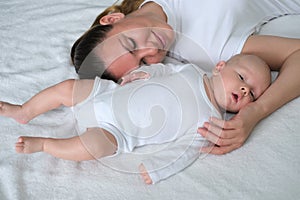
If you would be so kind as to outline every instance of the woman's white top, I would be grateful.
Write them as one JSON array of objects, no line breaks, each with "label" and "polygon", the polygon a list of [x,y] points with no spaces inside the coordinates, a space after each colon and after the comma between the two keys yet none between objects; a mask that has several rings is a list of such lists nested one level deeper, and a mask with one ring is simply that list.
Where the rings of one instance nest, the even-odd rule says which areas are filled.
[{"label": "woman's white top", "polygon": [[200,66],[206,66],[205,71],[211,71],[212,67],[220,60],[227,60],[232,56],[241,52],[245,42],[250,35],[257,32],[261,26],[271,20],[280,16],[287,15],[300,14],[300,0],[146,0],[144,3],[152,1],[160,5],[163,9],[168,18],[168,22],[178,34],[176,41],[170,50],[172,56],[182,61],[186,60]]}]

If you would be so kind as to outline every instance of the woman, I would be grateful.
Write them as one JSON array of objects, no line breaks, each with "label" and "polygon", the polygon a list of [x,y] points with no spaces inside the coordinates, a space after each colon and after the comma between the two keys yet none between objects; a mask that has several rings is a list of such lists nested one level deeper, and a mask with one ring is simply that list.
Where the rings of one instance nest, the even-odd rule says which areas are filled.
[{"label": "woman", "polygon": [[[291,0],[278,3],[272,0],[254,1],[238,0],[222,1],[214,0],[210,1],[198,0],[185,1],[181,0],[146,0],[138,10],[136,5],[125,11],[123,7],[129,7],[128,4],[141,3],[141,1],[124,1],[122,5],[111,7],[96,19],[93,25],[73,46],[71,56],[76,69],[81,73],[96,74],[94,69],[85,67],[84,59],[93,50],[93,56],[100,57],[105,66],[105,70],[100,70],[100,76],[104,71],[104,78],[109,78],[117,80],[143,62],[149,64],[162,61],[168,49],[178,59],[185,60],[200,65],[212,66],[219,60],[225,60],[236,53],[250,53],[261,57],[268,63],[272,70],[280,71],[278,78],[263,95],[260,99],[241,109],[239,113],[228,121],[213,119],[208,123],[204,124],[203,128],[199,128],[200,134],[217,145],[210,153],[217,154],[224,154],[240,147],[246,140],[257,123],[288,102],[300,95],[300,82],[297,77],[300,72],[300,40],[269,36],[261,36],[253,34],[262,24],[275,17],[287,14],[300,14],[300,0]],[[173,46],[169,47],[173,40],[173,35],[169,32],[172,28],[178,35]],[[163,36],[162,30],[167,30]],[[158,31],[151,27],[157,27]],[[209,149],[202,149],[203,152]]]}]

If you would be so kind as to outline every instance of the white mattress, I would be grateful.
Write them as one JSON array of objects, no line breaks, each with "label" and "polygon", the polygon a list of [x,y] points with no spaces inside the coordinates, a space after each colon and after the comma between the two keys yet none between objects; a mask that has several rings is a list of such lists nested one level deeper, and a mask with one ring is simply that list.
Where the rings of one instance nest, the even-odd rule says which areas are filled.
[{"label": "white mattress", "polygon": [[[43,153],[28,155],[17,154],[14,150],[14,145],[19,135],[59,137],[69,137],[75,135],[72,111],[67,108],[60,108],[40,116],[32,121],[27,125],[21,125],[10,119],[0,117],[0,199],[14,200],[19,199],[123,199],[137,200],[171,199],[300,199],[300,159],[299,155],[300,149],[300,99],[298,98],[283,107],[264,120],[257,126],[248,140],[240,149],[222,156],[210,155],[198,160],[184,171],[156,185],[145,185],[138,174],[117,171],[103,165],[97,161],[74,162],[58,159]],[[113,2],[112,0],[29,0],[25,1],[15,0],[1,0],[0,5],[0,100],[16,103],[22,103],[39,91],[64,79],[77,77],[73,68],[69,63],[69,52],[72,44],[90,25],[98,13]],[[293,29],[292,34],[298,31],[299,36],[300,19],[291,21],[291,17],[285,17],[264,28],[264,33],[269,32],[275,27],[280,35],[290,28]]]}]

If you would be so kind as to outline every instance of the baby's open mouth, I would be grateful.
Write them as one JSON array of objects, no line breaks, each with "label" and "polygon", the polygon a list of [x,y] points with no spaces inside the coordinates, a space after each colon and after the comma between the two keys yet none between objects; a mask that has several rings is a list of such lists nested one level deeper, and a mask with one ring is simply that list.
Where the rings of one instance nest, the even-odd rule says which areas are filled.
[{"label": "baby's open mouth", "polygon": [[239,98],[237,94],[232,93],[232,96],[235,103],[239,102],[238,101],[238,97]]}]

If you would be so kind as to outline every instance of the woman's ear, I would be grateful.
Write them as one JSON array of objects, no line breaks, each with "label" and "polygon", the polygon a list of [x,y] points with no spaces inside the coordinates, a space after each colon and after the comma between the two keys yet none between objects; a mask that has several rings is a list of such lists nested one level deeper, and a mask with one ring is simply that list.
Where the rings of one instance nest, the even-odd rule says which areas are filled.
[{"label": "woman's ear", "polygon": [[226,63],[225,61],[220,61],[220,63],[219,61],[213,70],[213,75],[216,75],[225,67]]},{"label": "woman's ear", "polygon": [[101,25],[105,25],[112,24],[120,20],[121,19],[122,19],[126,16],[122,13],[112,13],[107,15],[106,15],[102,17],[99,21],[99,22]]}]

